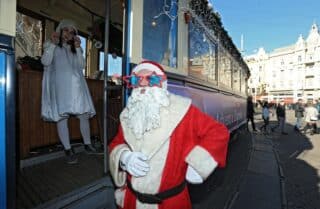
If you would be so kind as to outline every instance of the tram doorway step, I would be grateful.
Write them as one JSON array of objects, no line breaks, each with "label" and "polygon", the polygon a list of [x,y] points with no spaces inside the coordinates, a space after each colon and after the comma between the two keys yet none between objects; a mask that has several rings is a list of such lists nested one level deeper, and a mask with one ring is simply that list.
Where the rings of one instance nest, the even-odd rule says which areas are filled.
[{"label": "tram doorway step", "polygon": [[46,203],[35,208],[34,209],[81,209],[116,209],[114,198],[114,187],[110,178],[111,177],[107,176],[103,178],[96,181],[91,184],[78,189],[71,192],[67,194],[52,200]]}]

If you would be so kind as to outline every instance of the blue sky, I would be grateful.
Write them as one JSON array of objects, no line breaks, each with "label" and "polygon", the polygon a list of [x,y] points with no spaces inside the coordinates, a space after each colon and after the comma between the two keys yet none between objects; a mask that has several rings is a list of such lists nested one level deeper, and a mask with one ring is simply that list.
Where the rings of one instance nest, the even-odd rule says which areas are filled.
[{"label": "blue sky", "polygon": [[221,16],[223,25],[228,32],[236,46],[240,49],[241,37],[242,33],[244,37],[244,43],[245,55],[250,55],[257,49],[260,47],[264,47],[267,52],[269,52],[276,48],[290,45],[296,42],[301,33],[305,39],[309,33],[312,23],[316,22],[320,26],[320,0],[209,0],[212,4],[215,11],[219,12]]}]

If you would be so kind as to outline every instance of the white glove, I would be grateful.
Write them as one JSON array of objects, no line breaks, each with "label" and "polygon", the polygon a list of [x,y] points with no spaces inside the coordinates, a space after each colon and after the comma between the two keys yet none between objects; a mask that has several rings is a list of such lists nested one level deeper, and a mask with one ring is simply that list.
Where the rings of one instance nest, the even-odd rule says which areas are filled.
[{"label": "white glove", "polygon": [[203,179],[202,178],[199,174],[194,168],[189,165],[188,166],[186,176],[186,180],[190,183],[195,184],[199,184],[203,183]]},{"label": "white glove", "polygon": [[135,177],[141,177],[146,175],[150,168],[148,163],[146,162],[147,160],[147,156],[140,152],[136,152],[126,151],[122,153],[120,157],[120,165],[123,170],[125,170]]}]

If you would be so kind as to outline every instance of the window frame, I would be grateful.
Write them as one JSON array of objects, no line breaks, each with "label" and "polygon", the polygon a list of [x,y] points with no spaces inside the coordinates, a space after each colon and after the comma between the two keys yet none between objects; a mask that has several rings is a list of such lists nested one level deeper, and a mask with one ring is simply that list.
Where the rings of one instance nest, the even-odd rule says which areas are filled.
[{"label": "window frame", "polygon": [[35,19],[39,20],[41,23],[42,30],[41,33],[42,40],[41,45],[41,51],[43,54],[43,48],[45,40],[46,42],[45,37],[46,21],[47,18],[32,11],[19,6],[17,8],[17,13],[19,13],[23,15],[28,16]]},{"label": "window frame", "polygon": [[[129,35],[130,39],[129,44],[129,51],[128,55],[132,63],[139,63],[144,60],[142,56],[143,38],[143,5],[145,0],[139,1],[132,1],[132,5],[130,13],[131,17],[131,27],[129,31]],[[182,0],[178,2],[178,16],[177,18],[178,24],[177,22],[178,27],[177,32],[177,68],[170,68],[172,67],[161,65],[164,67],[165,71],[176,74],[186,76],[188,75],[188,44],[183,43],[188,40],[188,27],[186,23],[185,25],[184,19],[184,15],[179,9],[186,6],[187,2],[186,0]]]}]

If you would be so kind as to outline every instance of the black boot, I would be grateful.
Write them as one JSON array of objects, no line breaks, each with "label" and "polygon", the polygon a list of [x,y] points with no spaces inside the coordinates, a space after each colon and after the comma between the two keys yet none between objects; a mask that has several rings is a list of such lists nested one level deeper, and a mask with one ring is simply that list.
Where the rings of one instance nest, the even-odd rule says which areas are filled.
[{"label": "black boot", "polygon": [[95,147],[94,148],[92,144],[85,144],[84,147],[85,151],[89,154],[96,154],[97,153],[97,149]]},{"label": "black boot", "polygon": [[75,154],[72,149],[67,149],[69,150],[65,150],[66,158],[67,163],[70,164],[75,164],[79,161],[78,160]]}]

